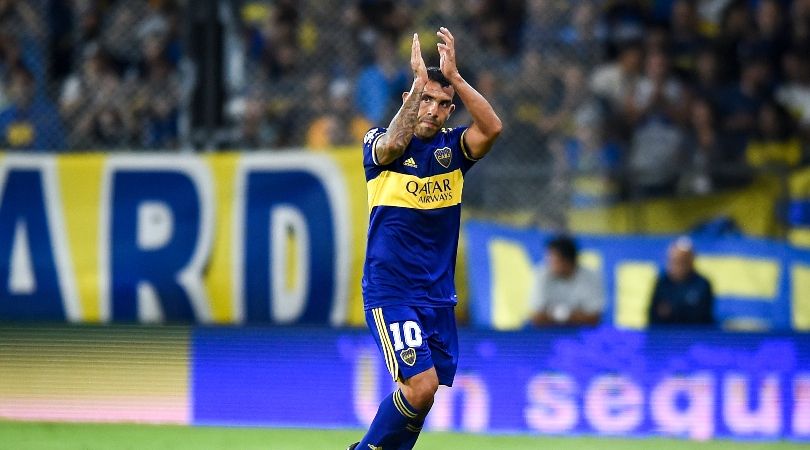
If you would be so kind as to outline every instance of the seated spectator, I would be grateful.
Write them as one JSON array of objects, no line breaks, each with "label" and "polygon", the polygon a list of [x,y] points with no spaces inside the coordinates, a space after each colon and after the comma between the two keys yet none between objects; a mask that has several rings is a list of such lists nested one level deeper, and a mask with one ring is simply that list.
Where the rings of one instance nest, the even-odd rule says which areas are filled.
[{"label": "seated spectator", "polygon": [[23,66],[17,66],[11,70],[8,83],[8,88],[10,104],[0,112],[0,147],[12,150],[58,150],[64,148],[65,144],[63,127],[56,108],[45,96],[37,93],[33,74]]},{"label": "seated spectator", "polygon": [[648,313],[649,324],[653,326],[666,324],[689,325],[706,325],[714,323],[714,295],[709,281],[694,269],[694,259],[695,255],[693,245],[690,239],[683,237],[676,240],[668,249],[666,268],[660,273],[655,285]]},{"label": "seated spectator", "polygon": [[763,104],[759,111],[757,123],[757,131],[748,143],[746,150],[746,161],[752,167],[793,167],[798,165],[802,158],[802,145],[794,130],[793,122],[787,111],[778,104],[772,101],[768,101]]},{"label": "seated spectator", "polygon": [[605,303],[604,289],[600,275],[578,264],[578,249],[574,240],[566,236],[558,236],[546,244],[545,263],[535,281],[535,285],[530,297],[531,323],[536,326],[563,325],[595,325],[600,322]]}]

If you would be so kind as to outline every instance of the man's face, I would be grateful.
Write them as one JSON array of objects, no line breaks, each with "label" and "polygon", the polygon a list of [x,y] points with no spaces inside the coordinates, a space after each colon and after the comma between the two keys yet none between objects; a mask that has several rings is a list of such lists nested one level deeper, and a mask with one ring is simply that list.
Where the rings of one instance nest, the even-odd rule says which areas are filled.
[{"label": "man's face", "polygon": [[440,83],[435,81],[430,80],[426,85],[419,104],[418,119],[414,134],[422,139],[427,139],[435,136],[442,127],[456,107],[451,103],[455,92],[451,86],[441,87]]},{"label": "man's face", "polygon": [[669,249],[667,263],[667,273],[672,280],[678,282],[685,280],[691,273],[693,269],[693,261],[694,257],[691,251],[679,248],[674,246]]},{"label": "man's face", "polygon": [[12,100],[20,106],[26,107],[31,104],[34,94],[34,82],[28,77],[24,75],[15,73],[11,77],[9,85],[9,93]]},{"label": "man's face", "polygon": [[573,272],[573,264],[561,256],[557,250],[547,248],[545,257],[549,272],[556,278],[568,278]]}]

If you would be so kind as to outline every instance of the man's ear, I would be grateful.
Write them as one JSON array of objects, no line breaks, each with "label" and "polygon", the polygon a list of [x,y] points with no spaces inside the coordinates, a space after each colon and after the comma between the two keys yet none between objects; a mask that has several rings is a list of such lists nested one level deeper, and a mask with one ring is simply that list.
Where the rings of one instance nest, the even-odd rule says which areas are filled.
[{"label": "man's ear", "polygon": [[402,95],[403,104],[404,102],[405,104],[405,100],[406,101],[409,94],[409,92],[403,92]]},{"label": "man's ear", "polygon": [[448,118],[453,113],[456,108],[456,106],[455,104],[451,104],[449,109]]}]

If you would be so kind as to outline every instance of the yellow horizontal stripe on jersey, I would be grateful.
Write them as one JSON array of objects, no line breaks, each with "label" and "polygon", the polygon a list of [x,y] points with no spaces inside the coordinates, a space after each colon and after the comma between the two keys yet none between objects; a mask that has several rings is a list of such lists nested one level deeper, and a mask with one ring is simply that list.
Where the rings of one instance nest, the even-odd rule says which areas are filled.
[{"label": "yellow horizontal stripe on jersey", "polygon": [[423,178],[412,175],[389,171],[383,171],[378,176],[367,182],[369,210],[376,206],[391,206],[425,210],[447,207],[460,204],[463,190],[463,176],[459,168],[451,172]]}]

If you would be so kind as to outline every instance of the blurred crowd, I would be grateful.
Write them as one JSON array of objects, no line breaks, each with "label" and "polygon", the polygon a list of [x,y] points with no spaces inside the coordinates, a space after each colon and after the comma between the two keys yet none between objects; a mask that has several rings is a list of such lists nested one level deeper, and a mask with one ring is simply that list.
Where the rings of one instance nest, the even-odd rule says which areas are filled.
[{"label": "blurred crowd", "polygon": [[190,77],[182,75],[183,48],[179,28],[181,8],[171,0],[130,1],[124,0],[0,0],[0,77],[3,82],[0,91],[0,147],[19,150],[105,149],[171,148],[177,146],[181,113]]},{"label": "blurred crowd", "polygon": [[[419,31],[427,63],[437,65],[435,29],[446,25],[456,36],[461,73],[491,101],[507,126],[489,168],[507,169],[510,179],[542,180],[549,196],[562,196],[572,206],[592,206],[630,197],[706,193],[747,184],[754,169],[788,170],[807,163],[810,138],[810,0],[441,0],[337,0],[333,1],[235,0],[229,4],[234,23],[224,45],[227,92],[224,110],[227,122],[226,145],[230,148],[328,147],[358,144],[369,127],[388,124],[411,81],[407,62],[411,32]],[[181,28],[191,5],[183,0],[0,0],[0,131],[5,149],[172,149],[182,145],[194,81]],[[453,124],[462,124],[470,119],[461,107],[452,117]]]},{"label": "blurred crowd", "polygon": [[[360,0],[347,3],[279,1],[246,3],[242,10],[248,75],[231,114],[240,144],[254,147],[306,145],[312,147],[356,144],[369,126],[387,125],[410,82],[407,61],[410,32],[419,31],[428,64],[437,64],[434,30],[443,24],[456,34],[461,72],[495,105],[507,126],[499,145],[505,150],[492,153],[493,164],[513,178],[527,170],[527,179],[546,173],[552,195],[564,196],[574,206],[598,205],[630,196],[701,194],[748,183],[753,168],[784,170],[806,163],[810,129],[810,1],[752,0],[584,0],[424,1]],[[459,125],[469,119],[462,111],[452,120]]]}]

